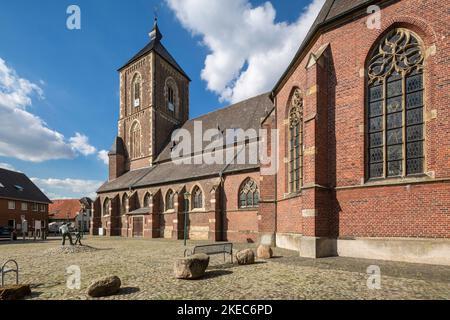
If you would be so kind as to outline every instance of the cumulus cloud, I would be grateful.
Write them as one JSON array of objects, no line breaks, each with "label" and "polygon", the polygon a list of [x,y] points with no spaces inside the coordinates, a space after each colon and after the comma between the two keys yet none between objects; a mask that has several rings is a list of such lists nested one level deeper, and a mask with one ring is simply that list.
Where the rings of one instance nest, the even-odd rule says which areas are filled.
[{"label": "cumulus cloud", "polygon": [[237,102],[250,97],[270,90],[289,64],[318,14],[325,0],[313,0],[300,14],[298,19],[293,23],[282,22],[275,23],[276,11],[270,1],[258,6],[252,6],[249,0],[165,0],[182,25],[193,34],[202,38],[202,44],[211,51],[206,58],[205,63],[201,76],[207,83],[207,88],[219,95],[221,101]]},{"label": "cumulus cloud", "polygon": [[97,152],[96,148],[89,144],[89,138],[85,135],[78,133],[76,133],[74,137],[70,138],[70,144],[73,149],[74,150],[80,153],[85,156],[88,156],[93,154]]},{"label": "cumulus cloud", "polygon": [[32,181],[51,199],[81,198],[86,196],[95,199],[96,197],[96,191],[103,183],[102,181],[92,180],[70,179],[57,179],[53,178],[45,179],[35,178],[31,178]]},{"label": "cumulus cloud", "polygon": [[0,168],[13,171],[16,171],[14,167],[11,165],[7,163],[0,163]]},{"label": "cumulus cloud", "polygon": [[49,160],[72,159],[79,155],[89,156],[94,154],[98,151],[94,146],[90,145],[88,137],[81,133],[77,133],[67,141],[64,135],[55,130],[51,129],[41,118],[33,114],[26,109],[33,105],[33,98],[44,99],[44,94],[43,90],[40,86],[46,85],[44,81],[40,80],[39,85],[20,77],[13,68],[9,67],[4,60],[0,57],[0,156],[3,156],[33,162],[41,162]]},{"label": "cumulus cloud", "polygon": [[40,118],[27,111],[26,108],[32,105],[32,97],[36,96],[40,99],[44,98],[43,91],[38,85],[31,82],[18,76],[14,69],[7,66],[5,61],[0,58],[0,156],[5,156],[27,161],[38,162],[54,159],[67,159],[75,157],[73,149],[64,141],[64,136],[60,133],[49,128],[45,122]]},{"label": "cumulus cloud", "polygon": [[102,150],[98,152],[98,156],[97,156],[99,160],[103,161],[105,165],[109,165],[109,160],[108,151],[104,150]]}]

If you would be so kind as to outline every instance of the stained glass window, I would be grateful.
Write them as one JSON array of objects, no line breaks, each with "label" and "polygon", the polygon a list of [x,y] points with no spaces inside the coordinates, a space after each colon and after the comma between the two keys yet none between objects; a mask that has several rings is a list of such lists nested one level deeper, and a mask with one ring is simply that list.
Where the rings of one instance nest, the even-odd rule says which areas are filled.
[{"label": "stained glass window", "polygon": [[242,208],[255,208],[259,206],[259,190],[257,185],[255,181],[249,178],[249,179],[245,180],[241,187],[239,191],[239,207]]},{"label": "stained glass window", "polygon": [[296,89],[293,94],[291,101],[289,113],[289,176],[288,174],[289,188],[289,192],[298,192],[302,185],[302,169],[303,163],[302,159],[303,131],[303,99],[300,90]]},{"label": "stained glass window", "polygon": [[368,134],[368,172],[369,178],[403,177],[424,172],[424,135],[423,70],[424,53],[417,36],[408,30],[399,28],[389,32],[382,40],[370,62],[368,70]]}]

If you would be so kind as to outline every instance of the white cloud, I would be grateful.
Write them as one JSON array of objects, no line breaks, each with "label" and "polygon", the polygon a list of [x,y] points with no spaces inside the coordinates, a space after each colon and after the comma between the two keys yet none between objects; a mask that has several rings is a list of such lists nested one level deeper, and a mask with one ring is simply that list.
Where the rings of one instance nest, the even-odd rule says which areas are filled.
[{"label": "white cloud", "polygon": [[[88,137],[80,133],[77,133],[67,141],[63,134],[49,128],[47,124],[39,117],[29,112],[27,108],[32,106],[33,98],[44,99],[44,92],[40,86],[20,77],[14,69],[10,68],[2,58],[0,58],[0,156],[19,159],[24,161],[41,162],[49,160],[68,159],[72,159],[79,155],[89,156],[94,154],[98,151],[94,146],[90,145]],[[39,80],[40,85],[45,85],[45,81]]]},{"label": "white cloud", "polygon": [[7,163],[0,163],[0,168],[13,171],[16,171],[14,167],[11,165]]},{"label": "white cloud", "polygon": [[325,0],[314,0],[300,15],[296,22],[290,24],[285,22],[275,23],[276,11],[271,3],[267,2],[254,8],[248,0],[166,0],[169,6],[175,13],[181,24],[193,34],[202,37],[202,43],[212,52],[206,57],[205,65],[201,75],[203,80],[207,82],[208,89],[218,94],[222,101],[236,102],[267,91],[271,89],[289,64],[318,14]]},{"label": "white cloud", "polygon": [[98,152],[98,159],[102,161],[107,165],[109,165],[109,160],[108,151],[104,150],[102,150]]},{"label": "white cloud", "polygon": [[93,154],[97,151],[95,147],[91,146],[89,143],[89,138],[86,136],[77,132],[74,137],[70,138],[70,144],[73,150],[74,150],[80,153],[85,156],[88,156]]},{"label": "white cloud", "polygon": [[31,179],[50,199],[79,198],[85,197],[96,198],[96,190],[104,183],[101,181],[91,180],[69,179],[58,179],[52,178],[48,179],[32,178]]}]

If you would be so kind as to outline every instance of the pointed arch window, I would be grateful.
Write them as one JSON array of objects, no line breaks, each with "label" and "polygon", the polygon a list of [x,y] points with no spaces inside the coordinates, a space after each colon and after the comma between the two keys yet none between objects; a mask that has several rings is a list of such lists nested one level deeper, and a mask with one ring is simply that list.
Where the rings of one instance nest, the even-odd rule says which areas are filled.
[{"label": "pointed arch window", "polygon": [[424,103],[423,94],[424,88],[423,73],[424,51],[418,36],[406,29],[398,28],[391,31],[381,40],[369,62],[367,79],[368,83],[367,116],[367,140],[368,178],[373,179],[395,177],[406,177],[424,172]]},{"label": "pointed arch window", "polygon": [[141,157],[141,128],[140,124],[136,120],[133,124],[130,131],[130,155],[131,159],[136,159]]},{"label": "pointed arch window", "polygon": [[124,215],[128,213],[129,211],[129,198],[127,194],[124,194],[123,198],[122,199],[121,214]]},{"label": "pointed arch window", "polygon": [[174,190],[169,190],[166,195],[166,206],[165,204],[166,211],[175,209],[174,208],[174,201],[175,195],[173,191]]},{"label": "pointed arch window", "polygon": [[255,208],[259,207],[259,199],[260,199],[258,186],[254,180],[249,178],[241,185],[239,192],[239,208]]},{"label": "pointed arch window", "polygon": [[103,216],[105,216],[109,215],[111,210],[110,211],[111,207],[111,202],[109,198],[107,198],[104,203],[103,208]]},{"label": "pointed arch window", "polygon": [[289,112],[289,170],[288,174],[289,188],[289,192],[294,193],[299,191],[302,185],[303,163],[302,159],[303,137],[303,98],[299,89],[296,89],[293,94],[291,100]]},{"label": "pointed arch window", "polygon": [[199,188],[201,187],[196,186],[193,191],[192,193],[192,197],[193,209],[199,209],[203,208],[203,194],[201,189]]},{"label": "pointed arch window", "polygon": [[143,207],[145,208],[149,208],[151,203],[151,195],[148,193],[147,193],[144,198]]},{"label": "pointed arch window", "polygon": [[138,74],[136,74],[133,79],[132,86],[132,92],[133,106],[136,108],[141,106],[141,76]]}]

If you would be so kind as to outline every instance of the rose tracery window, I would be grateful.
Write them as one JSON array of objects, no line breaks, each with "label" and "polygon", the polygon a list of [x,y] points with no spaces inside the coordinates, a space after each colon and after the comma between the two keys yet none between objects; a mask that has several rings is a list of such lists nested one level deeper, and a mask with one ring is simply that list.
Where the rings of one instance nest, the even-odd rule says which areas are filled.
[{"label": "rose tracery window", "polygon": [[289,184],[289,193],[298,192],[302,185],[302,153],[303,137],[302,133],[303,129],[303,99],[300,90],[296,89],[293,94],[289,111],[289,174],[288,178]]},{"label": "rose tracery window", "polygon": [[248,180],[245,180],[241,187],[239,191],[239,208],[257,208],[259,205],[259,190],[257,185],[255,181],[251,179],[246,179]]},{"label": "rose tracery window", "polygon": [[370,60],[368,70],[368,153],[368,178],[404,177],[424,172],[424,130],[423,69],[424,53],[418,37],[408,30],[402,29],[395,29],[387,34],[383,39]]}]

